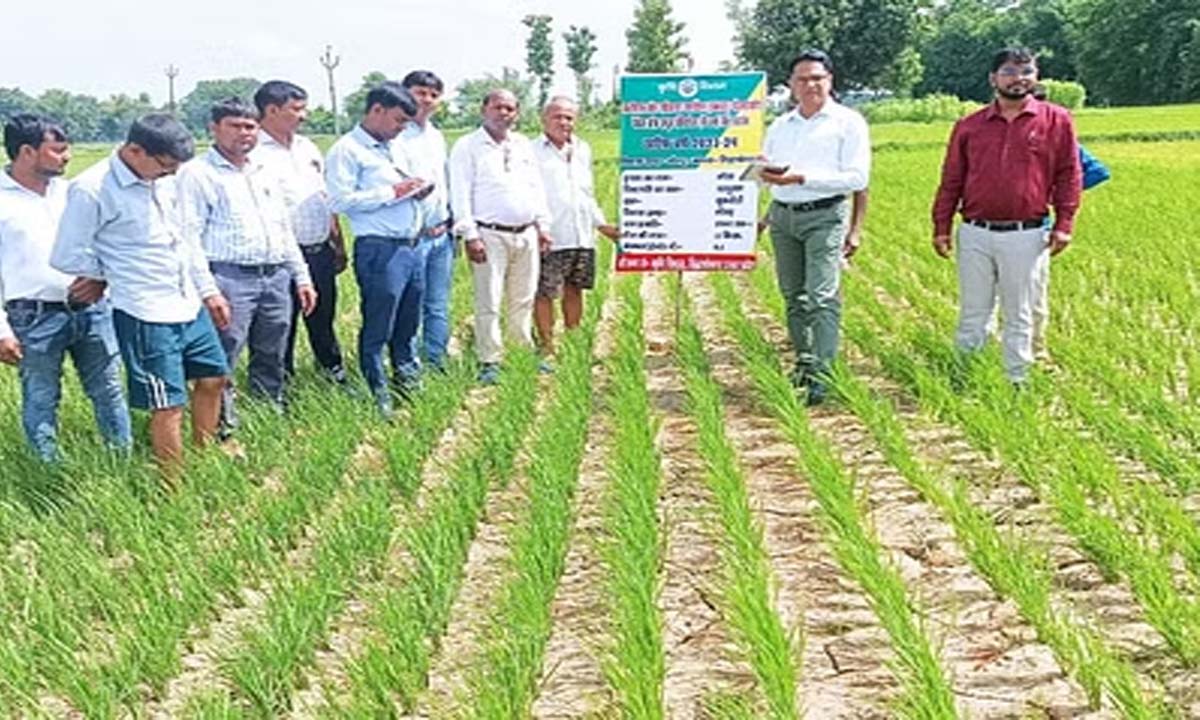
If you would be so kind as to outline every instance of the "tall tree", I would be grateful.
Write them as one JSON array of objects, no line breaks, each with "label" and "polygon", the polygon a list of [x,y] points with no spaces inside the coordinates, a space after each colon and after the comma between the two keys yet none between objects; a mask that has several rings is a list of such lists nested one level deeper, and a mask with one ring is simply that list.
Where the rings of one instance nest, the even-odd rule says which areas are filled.
[{"label": "tall tree", "polygon": [[579,26],[571,25],[568,32],[562,33],[567,47],[567,64],[575,75],[577,90],[578,101],[581,108],[586,109],[591,105],[594,87],[594,82],[590,76],[590,72],[594,66],[592,59],[598,48],[595,43],[597,36],[586,26]]},{"label": "tall tree", "polygon": [[639,0],[634,12],[634,23],[626,31],[629,54],[627,68],[628,72],[647,73],[677,72],[683,69],[684,63],[690,56],[684,49],[687,42],[682,33],[686,23],[674,21],[669,0]]},{"label": "tall tree", "polygon": [[238,97],[249,102],[260,84],[256,79],[244,77],[238,78],[200,81],[190,93],[181,100],[180,107],[181,120],[195,135],[203,135],[206,131],[210,118],[210,110],[213,103],[219,100],[231,97]]},{"label": "tall tree", "polygon": [[48,89],[37,98],[36,105],[37,111],[60,121],[74,141],[93,141],[101,139],[101,111],[100,102],[92,96],[80,94],[74,94],[62,89]]},{"label": "tall tree", "polygon": [[[789,62],[803,48],[818,48],[828,52],[835,65],[835,81],[839,87],[873,87],[902,78],[911,85],[913,58],[904,56],[915,38],[921,0],[829,0],[819,3],[802,0],[759,0],[750,11],[735,2],[727,4],[729,14],[734,19],[736,31],[735,42],[737,56],[741,66],[764,69],[772,86],[786,83],[790,71]],[[904,68],[896,69],[897,63],[907,64]]]},{"label": "tall tree", "polygon": [[517,98],[520,108],[522,125],[528,126],[536,122],[538,108],[533,104],[534,96],[534,80],[523,77],[517,69],[503,66],[500,77],[489,73],[477,78],[471,78],[464,80],[456,87],[454,100],[455,112],[450,118],[451,124],[459,127],[476,125],[480,121],[483,100],[491,90],[501,88],[509,90]]},{"label": "tall tree", "polygon": [[112,95],[108,99],[101,101],[100,106],[101,113],[99,127],[100,139],[111,141],[123,139],[133,121],[145,114],[155,110],[152,101],[147,93],[141,93],[136,98],[123,94]]},{"label": "tall tree", "polygon": [[32,111],[35,106],[35,100],[17,87],[11,88],[0,87],[0,123],[14,115]]},{"label": "tall tree", "polygon": [[523,24],[530,28],[530,34],[526,41],[526,58],[527,70],[538,82],[539,107],[543,106],[547,100],[554,73],[553,64],[553,45],[551,37],[551,29],[552,17],[548,15],[534,15],[530,14],[523,19]]}]

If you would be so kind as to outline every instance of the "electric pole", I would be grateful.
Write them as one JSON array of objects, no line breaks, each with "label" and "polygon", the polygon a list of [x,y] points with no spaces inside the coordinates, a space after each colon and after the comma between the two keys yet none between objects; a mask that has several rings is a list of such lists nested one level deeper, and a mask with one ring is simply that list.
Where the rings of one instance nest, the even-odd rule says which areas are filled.
[{"label": "electric pole", "polygon": [[168,110],[173,116],[176,112],[175,87],[175,79],[179,73],[179,69],[170,63],[165,70],[166,77],[168,78]]},{"label": "electric pole", "polygon": [[335,57],[332,52],[332,47],[327,45],[323,56],[319,58],[320,64],[326,69],[328,81],[331,105],[331,112],[333,116],[334,130],[334,135],[340,135],[340,121],[334,77],[334,70],[340,62],[340,55]]}]

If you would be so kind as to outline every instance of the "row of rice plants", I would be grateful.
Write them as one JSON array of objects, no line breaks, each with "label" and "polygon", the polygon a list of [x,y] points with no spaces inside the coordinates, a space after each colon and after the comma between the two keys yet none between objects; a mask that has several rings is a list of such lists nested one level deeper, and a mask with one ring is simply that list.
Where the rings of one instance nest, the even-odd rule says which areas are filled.
[{"label": "row of rice plants", "polygon": [[444,482],[397,535],[391,552],[401,548],[409,562],[400,582],[383,585],[364,599],[370,608],[366,622],[369,637],[349,665],[350,685],[343,697],[331,698],[331,713],[350,718],[391,716],[412,711],[419,693],[425,688],[431,659],[448,622],[449,613],[462,576],[467,555],[490,489],[506,487],[514,472],[517,453],[534,417],[537,360],[531,351],[513,348],[508,352],[504,374],[458,458],[448,471]]},{"label": "row of rice plants", "polygon": [[[766,708],[765,713],[756,716],[778,719],[797,718],[797,667],[800,655],[800,637],[788,632],[772,604],[774,582],[761,526],[751,510],[746,481],[735,450],[726,434],[721,385],[712,376],[701,333],[696,323],[692,306],[684,297],[678,297],[682,310],[676,333],[676,357],[684,377],[689,409],[698,430],[699,451],[706,464],[706,481],[715,499],[718,519],[723,582],[720,594],[724,616],[741,650],[753,671]],[[675,282],[674,293],[683,293],[682,287]]]},{"label": "row of rice plants", "polygon": [[[994,525],[988,512],[972,502],[970,489],[963,480],[935,472],[913,449],[906,436],[904,426],[891,399],[869,388],[865,382],[839,363],[835,370],[835,390],[840,399],[862,420],[880,446],[887,461],[949,521],[968,558],[999,595],[1011,599],[1037,633],[1040,641],[1048,645],[1062,664],[1083,686],[1094,708],[1105,694],[1127,718],[1172,717],[1160,696],[1143,691],[1128,660],[1113,651],[1087,621],[1055,605],[1053,575],[1045,554],[1024,538],[1004,534]],[[768,309],[779,323],[784,322],[783,307],[776,285],[763,265],[750,274],[756,303]],[[878,345],[851,319],[847,330],[861,350],[875,354]]]},{"label": "row of rice plants", "polygon": [[780,365],[780,354],[748,319],[741,307],[741,300],[728,276],[713,274],[710,278],[727,332],[735,339],[762,406],[774,415],[784,433],[800,452],[800,469],[806,474],[822,510],[822,518],[833,553],[844,569],[863,589],[890,638],[896,655],[896,674],[902,688],[895,712],[903,718],[951,718],[956,716],[953,693],[897,570],[885,562],[878,541],[867,531],[854,489],[854,484],[839,461],[835,450],[814,432],[792,386]]},{"label": "row of rice plants", "polygon": [[615,282],[619,301],[613,351],[606,364],[610,383],[606,409],[611,414],[613,429],[608,464],[610,486],[604,509],[605,540],[599,552],[606,569],[606,596],[612,631],[600,665],[613,695],[615,712],[625,719],[652,720],[664,718],[663,690],[665,666],[661,619],[657,604],[662,585],[661,573],[663,545],[658,508],[662,471],[655,443],[657,422],[652,415],[645,368],[646,345],[643,333],[644,304],[640,295],[641,275],[622,276]]},{"label": "row of rice plants", "polygon": [[578,483],[580,463],[589,440],[587,432],[594,405],[592,355],[601,310],[607,293],[611,246],[604,246],[598,254],[601,271],[579,330],[567,333],[558,350],[554,397],[538,420],[530,445],[527,471],[529,504],[522,522],[510,536],[511,553],[505,560],[507,579],[488,614],[489,638],[477,652],[463,704],[467,717],[504,719],[528,716],[537,692],[546,644],[552,629],[551,606],[560,579],[571,534],[573,500]]},{"label": "row of rice plants", "polygon": [[[895,379],[908,387],[942,419],[962,425],[973,442],[985,450],[997,452],[1056,514],[1063,526],[1110,579],[1126,576],[1150,624],[1158,630],[1183,661],[1191,665],[1200,659],[1200,608],[1175,586],[1168,550],[1173,544],[1159,545],[1152,534],[1130,533],[1126,526],[1128,508],[1143,502],[1121,486],[1124,481],[1109,459],[1072,431],[1062,429],[1029,397],[1015,397],[996,367],[975,362],[967,369],[978,396],[966,399],[956,392],[950,379],[957,359],[944,340],[906,321],[898,323],[867,289],[851,283],[847,292],[848,302],[847,331],[859,341],[858,327],[877,327],[877,337],[899,338],[891,341],[881,339],[871,350]],[[1103,491],[1114,497],[1116,517],[1102,511],[1088,499]],[[930,372],[917,376],[912,369],[924,365]],[[930,353],[942,356],[940,361],[930,360]],[[929,381],[918,385],[918,377]]]}]

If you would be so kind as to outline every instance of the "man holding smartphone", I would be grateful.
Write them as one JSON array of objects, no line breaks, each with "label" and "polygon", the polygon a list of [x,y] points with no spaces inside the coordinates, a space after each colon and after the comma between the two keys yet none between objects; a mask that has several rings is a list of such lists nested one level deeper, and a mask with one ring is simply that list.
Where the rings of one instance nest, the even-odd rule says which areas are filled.
[{"label": "man holding smartphone", "polygon": [[867,189],[870,166],[870,146],[867,124],[860,114],[839,104],[831,97],[833,65],[827,54],[818,50],[805,50],[792,60],[789,84],[796,108],[774,120],[767,132],[764,147],[767,164],[759,177],[771,187],[772,201],[768,217],[775,254],[778,281],[785,300],[788,330],[796,355],[793,384],[805,393],[808,406],[820,405],[826,398],[830,370],[837,353],[840,333],[840,269],[844,255],[852,253],[858,239],[847,231],[850,212],[847,196]]},{"label": "man holding smartphone", "polygon": [[[419,202],[435,189],[432,182],[412,175],[395,162],[391,143],[419,111],[412,94],[396,82],[385,82],[371,89],[366,98],[363,118],[358,125],[336,142],[326,157],[326,182],[332,211],[346,214],[354,237],[354,273],[360,288],[362,324],[358,342],[359,366],[379,411],[386,418],[393,416],[393,392],[403,399],[418,387],[418,370],[412,349],[421,309],[423,287],[419,246],[422,237]],[[392,370],[390,385],[383,358],[385,344],[389,349]]]}]

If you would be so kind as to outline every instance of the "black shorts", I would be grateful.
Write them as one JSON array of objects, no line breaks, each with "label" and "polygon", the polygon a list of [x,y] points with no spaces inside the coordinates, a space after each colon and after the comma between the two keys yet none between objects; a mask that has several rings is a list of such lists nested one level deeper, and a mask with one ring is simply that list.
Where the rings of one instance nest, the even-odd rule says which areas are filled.
[{"label": "black shorts", "polygon": [[541,297],[555,298],[559,296],[564,284],[581,289],[590,289],[594,288],[595,270],[595,250],[590,248],[572,248],[552,251],[541,258],[541,268],[537,293]]}]

